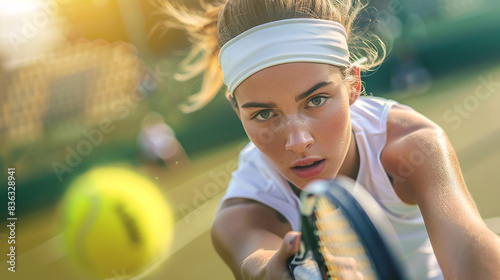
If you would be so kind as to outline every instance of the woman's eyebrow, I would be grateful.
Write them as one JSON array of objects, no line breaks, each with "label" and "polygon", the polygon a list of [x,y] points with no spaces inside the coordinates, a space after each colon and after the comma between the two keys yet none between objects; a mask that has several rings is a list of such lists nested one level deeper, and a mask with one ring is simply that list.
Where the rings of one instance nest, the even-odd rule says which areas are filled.
[{"label": "woman's eyebrow", "polygon": [[297,102],[307,97],[320,88],[321,88],[330,84],[332,84],[332,82],[331,81],[327,82],[326,81],[318,83],[306,91],[300,94],[295,97],[295,101]]},{"label": "woman's eyebrow", "polygon": [[[306,98],[318,89],[333,83],[332,81],[328,81],[328,82],[325,81],[323,82],[318,83],[306,91],[302,93],[295,97],[295,101],[297,102],[305,98]],[[241,108],[263,108],[270,109],[275,108],[277,107],[276,103],[272,102],[267,103],[255,102],[249,102],[242,105]]]},{"label": "woman's eyebrow", "polygon": [[275,108],[277,107],[276,103],[272,102],[267,103],[253,102],[249,102],[244,104],[240,107],[245,108],[264,108],[268,109]]}]

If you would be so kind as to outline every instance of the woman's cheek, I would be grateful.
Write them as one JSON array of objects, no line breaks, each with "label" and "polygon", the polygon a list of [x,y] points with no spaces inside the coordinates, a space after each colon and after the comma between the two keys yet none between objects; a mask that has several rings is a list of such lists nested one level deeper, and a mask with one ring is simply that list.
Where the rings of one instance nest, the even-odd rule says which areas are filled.
[{"label": "woman's cheek", "polygon": [[258,122],[254,120],[249,120],[247,123],[248,130],[246,129],[248,135],[252,142],[258,142],[262,145],[268,145],[278,141],[282,136],[283,130],[285,124],[281,115],[274,115],[269,119],[262,122]]},{"label": "woman's cheek", "polygon": [[268,127],[252,124],[244,125],[245,130],[249,138],[256,146],[260,150],[264,152],[271,144],[276,142],[277,138],[277,134],[276,131]]},{"label": "woman's cheek", "polygon": [[319,132],[324,135],[325,134],[330,137],[335,137],[342,133],[345,128],[347,120],[347,116],[345,115],[349,112],[338,102],[333,104],[332,104],[321,114],[316,117],[315,130]]}]

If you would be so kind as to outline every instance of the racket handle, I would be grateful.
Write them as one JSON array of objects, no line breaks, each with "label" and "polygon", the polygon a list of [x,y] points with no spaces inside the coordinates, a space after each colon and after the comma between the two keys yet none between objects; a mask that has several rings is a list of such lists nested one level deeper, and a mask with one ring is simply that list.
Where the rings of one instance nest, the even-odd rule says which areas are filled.
[{"label": "racket handle", "polygon": [[[312,252],[305,242],[301,239],[300,246],[299,250],[296,255],[292,256],[287,260],[287,264],[291,275],[294,280],[323,280],[321,272],[317,263],[314,259]],[[302,239],[304,236],[304,234],[301,238]]]},{"label": "racket handle", "polygon": [[292,257],[288,258],[287,262],[287,266],[289,270],[290,274],[294,280],[295,280],[294,274],[293,271],[296,266],[297,265],[292,264],[293,260],[294,260],[295,256],[290,256]]}]

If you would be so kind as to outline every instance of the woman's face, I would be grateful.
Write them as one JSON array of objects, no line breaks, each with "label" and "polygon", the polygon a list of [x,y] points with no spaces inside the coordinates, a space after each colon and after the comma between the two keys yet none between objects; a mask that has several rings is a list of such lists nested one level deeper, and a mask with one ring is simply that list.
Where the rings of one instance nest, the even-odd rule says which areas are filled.
[{"label": "woman's face", "polygon": [[234,94],[238,106],[237,113],[249,138],[261,152],[267,156],[284,176],[297,187],[303,189],[312,180],[322,178],[332,178],[336,176],[344,160],[350,144],[351,131],[349,107],[357,98],[357,94],[351,94],[348,88],[344,83],[338,68],[330,65],[317,63],[289,63],[271,67],[255,73],[238,86]]}]

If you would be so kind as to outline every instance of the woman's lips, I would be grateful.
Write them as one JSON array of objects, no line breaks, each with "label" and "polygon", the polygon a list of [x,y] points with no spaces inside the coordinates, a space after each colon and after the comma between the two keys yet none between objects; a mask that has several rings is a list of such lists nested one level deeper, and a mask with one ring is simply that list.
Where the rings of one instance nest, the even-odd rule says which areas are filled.
[{"label": "woman's lips", "polygon": [[296,166],[291,168],[292,172],[297,176],[301,178],[310,178],[319,175],[323,170],[325,166],[325,160],[323,159],[321,160],[315,161],[309,165],[305,166]]}]

